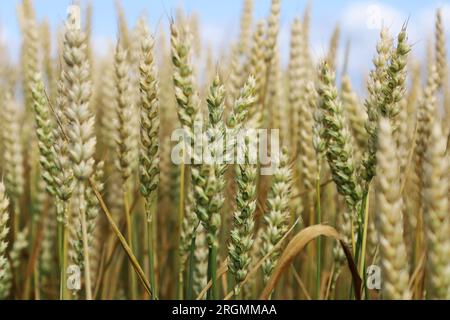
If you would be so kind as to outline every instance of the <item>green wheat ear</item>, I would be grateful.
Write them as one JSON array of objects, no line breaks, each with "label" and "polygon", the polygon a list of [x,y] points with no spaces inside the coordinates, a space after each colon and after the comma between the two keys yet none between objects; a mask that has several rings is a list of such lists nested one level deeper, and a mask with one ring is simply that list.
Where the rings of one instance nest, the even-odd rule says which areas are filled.
[{"label": "green wheat ear", "polygon": [[[268,210],[264,217],[264,228],[262,232],[262,244],[260,252],[262,257],[266,256],[283,237],[288,229],[289,218],[290,210],[289,206],[291,197],[292,179],[292,171],[286,148],[282,148],[278,162],[274,171],[272,183],[267,202]],[[281,249],[279,248],[272,253],[268,259],[263,262],[262,268],[264,283],[268,281],[281,253]]]},{"label": "green wheat ear", "polygon": [[320,67],[320,84],[318,92],[319,94],[319,109],[322,113],[321,119],[323,130],[323,136],[326,148],[326,157],[332,173],[333,180],[337,187],[339,193],[344,196],[348,207],[356,214],[362,198],[362,191],[356,171],[356,165],[353,152],[352,138],[348,129],[342,104],[339,100],[334,82],[334,73],[331,72],[326,62],[323,62]]}]

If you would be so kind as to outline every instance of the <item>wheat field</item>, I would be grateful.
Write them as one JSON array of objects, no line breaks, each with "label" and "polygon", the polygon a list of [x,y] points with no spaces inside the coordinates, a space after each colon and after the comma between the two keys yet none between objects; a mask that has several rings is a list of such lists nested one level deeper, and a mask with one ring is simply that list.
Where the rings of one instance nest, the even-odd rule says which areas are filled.
[{"label": "wheat field", "polygon": [[[290,25],[288,61],[282,59],[280,17],[283,1],[273,0],[263,20],[253,19],[259,1],[243,0],[238,36],[215,52],[202,41],[200,15],[188,15],[179,7],[158,30],[153,30],[144,16],[131,23],[126,19],[127,2],[115,1],[118,32],[105,56],[94,50],[92,32],[94,4],[70,6],[66,20],[54,31],[46,20],[38,19],[32,0],[22,0],[16,11],[21,33],[21,50],[11,59],[6,42],[0,48],[0,299],[11,300],[235,299],[352,300],[450,299],[450,89],[447,60],[445,22],[440,8],[435,13],[434,32],[427,43],[413,44],[408,37],[408,26],[414,21],[405,21],[400,29],[383,25],[372,51],[372,63],[365,66],[362,85],[347,71],[352,63],[338,24],[322,57],[310,48],[312,2]],[[427,55],[423,60],[414,51],[425,44]]]}]

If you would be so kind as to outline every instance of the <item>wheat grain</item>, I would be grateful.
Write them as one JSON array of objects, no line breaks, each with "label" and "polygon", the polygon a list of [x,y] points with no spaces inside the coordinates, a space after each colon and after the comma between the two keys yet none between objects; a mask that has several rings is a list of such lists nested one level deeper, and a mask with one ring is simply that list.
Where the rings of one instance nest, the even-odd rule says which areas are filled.
[{"label": "wheat grain", "polygon": [[116,164],[121,173],[125,186],[132,173],[132,168],[131,164],[132,160],[132,108],[131,91],[130,84],[129,71],[128,56],[127,52],[122,45],[122,40],[119,40],[117,44],[115,56],[115,79],[116,95],[115,99],[117,126],[117,137],[116,141],[117,145],[116,149],[118,160]]}]

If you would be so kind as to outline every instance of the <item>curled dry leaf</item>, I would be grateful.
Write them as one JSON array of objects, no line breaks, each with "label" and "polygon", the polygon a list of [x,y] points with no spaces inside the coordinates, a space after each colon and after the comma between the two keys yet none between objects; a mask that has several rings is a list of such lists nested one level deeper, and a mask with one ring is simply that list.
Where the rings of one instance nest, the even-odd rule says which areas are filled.
[{"label": "curled dry leaf", "polygon": [[362,281],[357,271],[357,269],[350,250],[347,244],[342,240],[342,236],[331,226],[319,225],[315,225],[304,229],[297,234],[288,244],[281,257],[260,297],[261,300],[267,300],[277,284],[282,275],[286,270],[295,258],[306,246],[309,242],[320,236],[324,236],[336,239],[341,245],[345,253],[350,271],[353,279],[357,300],[361,300],[361,291]]}]

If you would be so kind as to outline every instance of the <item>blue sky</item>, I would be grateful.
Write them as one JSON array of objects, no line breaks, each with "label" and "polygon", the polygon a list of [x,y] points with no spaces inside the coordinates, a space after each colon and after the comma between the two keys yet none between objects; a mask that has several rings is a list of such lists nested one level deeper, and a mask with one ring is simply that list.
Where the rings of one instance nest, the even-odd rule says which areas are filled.
[{"label": "blue sky", "polygon": [[[450,0],[430,1],[385,0],[381,1],[364,0],[360,1],[350,0],[314,0],[313,4],[312,27],[312,39],[313,55],[318,59],[325,53],[333,28],[339,21],[342,31],[342,44],[348,39],[352,40],[351,61],[351,73],[366,72],[375,48],[378,32],[376,25],[383,23],[391,28],[393,34],[397,32],[402,24],[409,18],[410,41],[414,44],[414,55],[422,58],[427,38],[432,35],[435,9],[443,6],[447,35],[450,35]],[[177,7],[182,6],[188,12],[197,12],[200,17],[204,41],[217,48],[228,44],[237,34],[242,0],[126,0],[121,2],[125,8],[128,21],[133,24],[142,12],[146,12],[153,30],[166,25],[169,16],[174,15]],[[115,39],[117,23],[113,0],[92,0],[94,7],[94,41],[99,53],[105,52],[108,39]],[[0,5],[0,23],[2,38],[16,55],[20,44],[16,11],[19,0],[1,0]],[[289,39],[289,27],[294,17],[302,14],[308,0],[282,0],[280,45],[282,49],[283,61],[287,60]],[[47,17],[54,28],[64,20],[67,6],[73,2],[69,0],[34,0],[34,5],[39,19]],[[266,16],[270,6],[270,0],[255,0],[254,14],[256,19]],[[80,0],[82,5],[86,4],[87,0]]]}]

